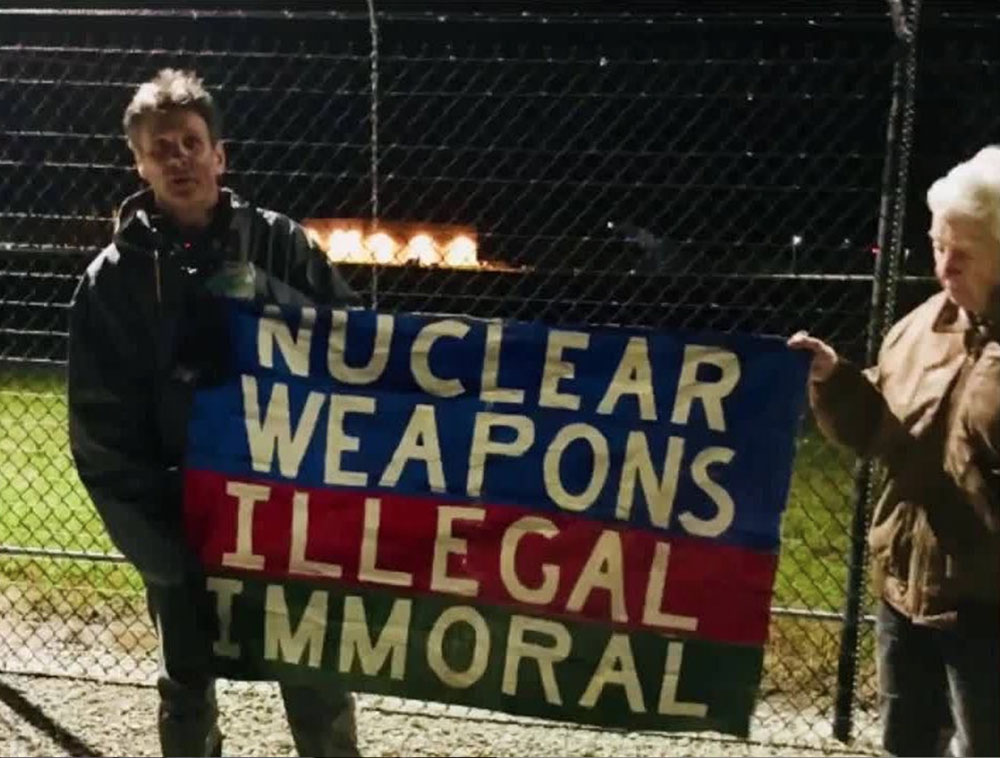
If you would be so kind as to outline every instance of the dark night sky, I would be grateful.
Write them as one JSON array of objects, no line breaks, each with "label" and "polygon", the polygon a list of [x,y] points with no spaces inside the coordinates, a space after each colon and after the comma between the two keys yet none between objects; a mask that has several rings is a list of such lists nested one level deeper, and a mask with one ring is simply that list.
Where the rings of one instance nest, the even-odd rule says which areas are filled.
[{"label": "dark night sky", "polygon": [[[378,9],[409,13],[430,7],[437,13],[591,12],[684,13],[705,17],[704,27],[605,23],[591,28],[543,24],[384,23],[383,85],[398,92],[381,105],[383,215],[477,224],[501,261],[510,255],[554,265],[568,260],[618,270],[636,265],[609,237],[605,220],[631,221],[681,246],[671,264],[696,261],[710,273],[786,271],[789,239],[802,232],[807,240],[801,259],[816,272],[870,272],[884,143],[892,33],[881,0],[598,3],[510,2],[376,2]],[[258,200],[296,216],[368,213],[367,94],[368,30],[363,3],[258,2],[253,8],[343,9],[363,15],[347,24],[286,23],[283,41],[274,24],[86,20],[0,23],[0,37],[111,44],[164,48],[199,44],[204,33],[221,49],[280,44],[286,51],[301,38],[307,50],[350,51],[354,60],[320,65],[304,57],[292,66],[243,57],[236,71],[215,59],[198,59],[212,83],[224,83],[235,167],[255,170],[242,177]],[[34,75],[60,84],[0,86],[0,112],[15,130],[63,130],[76,136],[47,142],[42,136],[0,143],[0,156],[28,162],[23,171],[0,178],[0,207],[27,214],[13,230],[18,241],[98,243],[107,238],[107,220],[90,221],[80,216],[105,215],[136,183],[119,136],[120,115],[128,94],[119,81],[135,81],[185,56],[173,53],[142,59],[100,54],[32,62]],[[930,182],[983,145],[1000,138],[1000,57],[997,53],[1000,1],[925,0],[906,234],[913,274],[928,270],[924,194]],[[748,320],[729,326],[780,331],[785,325],[767,320],[818,305],[827,309],[831,333],[863,335],[867,295],[863,283],[855,298],[829,288],[829,306],[805,283],[799,300],[777,291],[697,294],[721,308],[750,297]],[[559,56],[580,54],[581,68],[525,64],[525,83],[502,110],[488,89],[517,89],[521,69],[475,62],[468,54],[488,60],[497,46],[516,59],[523,44],[533,54],[549,46]],[[430,98],[407,91],[428,81],[441,90],[469,81],[477,116],[454,133],[434,113],[447,111],[453,92]],[[667,295],[669,267],[657,264],[645,280],[650,322],[660,318],[655,303],[698,299],[689,292]],[[616,95],[630,118],[591,123],[587,109]],[[686,65],[644,68],[628,62],[664,55]],[[408,62],[407,53],[426,43],[436,63]],[[611,49],[617,55],[606,79],[594,63]],[[577,301],[596,296],[586,278],[576,278]],[[248,3],[215,1],[186,7],[239,9]],[[318,90],[313,96],[285,97],[285,90],[305,84]],[[0,60],[14,80],[24,75],[21,60]],[[730,68],[699,65],[703,55],[735,61]],[[650,88],[648,114],[628,94]],[[769,17],[770,23],[748,34],[747,16]],[[521,97],[542,88],[565,97]],[[446,58],[451,45],[463,60],[453,66]],[[38,214],[69,215],[71,222],[38,218]],[[343,150],[313,147],[329,141],[345,143]],[[823,21],[817,28],[804,24],[803,15]],[[68,79],[88,79],[83,87],[62,84]],[[260,146],[261,141],[284,141],[285,147]],[[758,55],[776,65],[758,69]],[[84,4],[123,8],[123,2]],[[683,68],[682,82],[668,79]]]}]

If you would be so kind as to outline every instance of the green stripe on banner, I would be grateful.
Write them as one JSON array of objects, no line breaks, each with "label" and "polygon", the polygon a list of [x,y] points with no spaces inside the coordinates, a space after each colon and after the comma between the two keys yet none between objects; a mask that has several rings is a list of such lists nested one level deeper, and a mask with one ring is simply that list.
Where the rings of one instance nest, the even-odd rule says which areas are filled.
[{"label": "green stripe on banner", "polygon": [[272,679],[321,684],[338,678],[351,690],[464,705],[550,719],[637,730],[692,731],[707,729],[746,737],[762,667],[763,649],[670,637],[652,632],[620,632],[604,624],[561,621],[430,596],[400,597],[381,592],[286,581],[278,583],[231,577],[214,577],[208,580],[219,613],[220,633],[214,646],[218,675],[239,679]]}]

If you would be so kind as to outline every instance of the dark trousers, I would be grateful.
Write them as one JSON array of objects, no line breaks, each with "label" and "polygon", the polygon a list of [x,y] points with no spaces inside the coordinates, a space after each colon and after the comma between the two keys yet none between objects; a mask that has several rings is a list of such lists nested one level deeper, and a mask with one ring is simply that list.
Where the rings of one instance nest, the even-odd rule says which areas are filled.
[{"label": "dark trousers", "polygon": [[[157,681],[160,698],[158,725],[163,756],[204,756],[221,755],[222,736],[217,723],[218,714],[214,679],[208,674],[212,642],[215,638],[214,619],[200,599],[203,595],[197,590],[204,585],[193,579],[189,585],[168,588],[149,585],[146,591],[150,614],[157,631],[160,648],[160,673]],[[299,756],[358,756],[353,696],[336,685],[316,686],[279,682],[289,725]]]},{"label": "dark trousers", "polygon": [[1000,756],[1000,608],[981,607],[960,609],[955,628],[941,629],[918,625],[883,601],[877,614],[877,645],[881,715],[883,727],[883,746],[891,754],[901,756],[939,756],[947,744],[948,754],[955,756]]}]

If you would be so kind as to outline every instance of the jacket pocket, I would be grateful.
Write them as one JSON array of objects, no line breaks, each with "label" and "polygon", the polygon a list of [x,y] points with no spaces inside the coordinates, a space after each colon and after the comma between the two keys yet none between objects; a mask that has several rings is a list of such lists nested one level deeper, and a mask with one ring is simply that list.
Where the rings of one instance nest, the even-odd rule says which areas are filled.
[{"label": "jacket pocket", "polygon": [[875,510],[868,538],[872,561],[879,574],[894,577],[905,582],[909,582],[910,562],[912,554],[912,529],[915,506],[909,502],[897,500],[891,484]]}]

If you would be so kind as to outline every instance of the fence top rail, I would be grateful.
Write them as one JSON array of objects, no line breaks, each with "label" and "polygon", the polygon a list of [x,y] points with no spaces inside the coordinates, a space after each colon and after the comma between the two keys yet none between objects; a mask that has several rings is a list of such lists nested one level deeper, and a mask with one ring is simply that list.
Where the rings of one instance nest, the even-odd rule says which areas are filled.
[{"label": "fence top rail", "polygon": [[[800,11],[717,11],[707,9],[703,12],[675,11],[638,12],[634,11],[596,12],[557,9],[536,11],[494,12],[448,9],[439,11],[375,10],[379,20],[436,23],[446,23],[452,21],[495,23],[584,24],[601,24],[611,21],[622,24],[700,26],[708,27],[721,25],[758,26],[886,26],[889,21],[888,6],[881,11],[847,12],[826,10]],[[244,20],[367,21],[370,15],[365,11],[340,10],[248,9],[152,8],[135,7],[99,8],[14,7],[0,10],[0,17],[73,17],[151,19],[197,19]]]},{"label": "fence top rail", "polygon": [[[449,9],[443,11],[375,10],[379,20],[436,23],[467,21],[490,23],[601,24],[611,21],[622,24],[697,26],[804,26],[823,27],[868,26],[887,27],[891,20],[887,3],[882,10],[860,11],[814,10],[802,11],[720,11],[709,8],[696,13],[688,11],[646,11],[592,12],[576,10],[545,9],[537,11],[495,12]],[[304,21],[369,21],[368,11],[326,9],[320,10],[250,8],[246,9],[143,7],[91,8],[36,7],[0,8],[0,18],[22,18],[81,17],[116,19],[140,19]],[[950,28],[994,28],[1000,20],[1000,11],[977,10],[955,9],[933,9],[924,13],[924,27],[946,26]],[[873,1],[872,8],[880,7]]]}]

